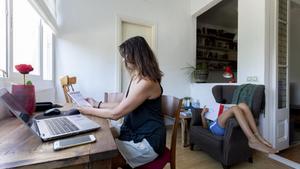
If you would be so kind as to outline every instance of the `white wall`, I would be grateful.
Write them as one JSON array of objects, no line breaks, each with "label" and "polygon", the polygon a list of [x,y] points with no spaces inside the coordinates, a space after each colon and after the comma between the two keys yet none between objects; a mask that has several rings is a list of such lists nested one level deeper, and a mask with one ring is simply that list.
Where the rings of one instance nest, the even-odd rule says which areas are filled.
[{"label": "white wall", "polygon": [[265,84],[265,76],[268,72],[265,72],[265,64],[266,52],[267,48],[266,41],[266,33],[267,35],[266,26],[266,0],[239,0],[238,3],[238,79],[237,77],[239,83],[246,83],[248,77],[257,77],[257,81],[254,83]]},{"label": "white wall", "polygon": [[209,9],[213,6],[217,4],[223,0],[189,0],[191,1],[190,3],[190,7],[191,15],[196,16],[198,16],[203,13]]},{"label": "white wall", "polygon": [[[157,47],[157,57],[161,68],[164,73],[162,84],[164,88],[164,94],[169,94],[181,97],[190,95],[190,82],[185,73],[181,68],[187,66],[187,63],[191,64],[195,64],[195,58],[193,54],[193,24],[190,14],[190,5],[189,1],[175,0],[143,0],[83,0],[58,0],[58,16],[59,34],[56,41],[56,79],[66,74],[78,76],[78,84],[74,87],[80,90],[84,96],[91,96],[97,99],[102,99],[103,92],[108,91],[114,91],[116,87],[115,77],[116,71],[116,18],[117,15],[132,17],[142,20],[157,24],[157,36],[158,40]],[[57,101],[64,102],[63,92],[57,80]]]},{"label": "white wall", "polygon": [[290,58],[289,62],[290,64],[290,104],[300,105],[300,65],[300,50],[299,46],[300,42],[300,36],[299,32],[300,28],[300,24],[299,20],[300,14],[300,6],[299,4],[299,8],[294,8],[296,9],[291,10],[290,17]]}]

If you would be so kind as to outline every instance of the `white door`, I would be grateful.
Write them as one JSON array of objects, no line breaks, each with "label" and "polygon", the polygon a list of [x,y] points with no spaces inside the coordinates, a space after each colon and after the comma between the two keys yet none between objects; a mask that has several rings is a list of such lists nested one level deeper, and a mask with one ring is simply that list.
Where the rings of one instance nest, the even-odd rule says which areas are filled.
[{"label": "white door", "polygon": [[280,150],[285,149],[289,147],[289,77],[288,57],[289,55],[289,45],[288,41],[289,37],[289,0],[276,0],[276,29],[275,27],[276,32],[275,39],[276,45],[275,49],[276,49],[275,53],[276,59],[276,66],[274,66],[275,78],[273,81],[275,97],[273,97],[274,101],[274,109],[275,113],[273,127],[273,142],[276,148]]},{"label": "white door", "polygon": [[[153,37],[153,27],[151,26],[140,24],[138,24],[130,22],[122,21],[121,26],[122,30],[121,34],[122,40],[121,38],[121,43],[130,38],[135,36],[139,36],[144,37],[147,42],[152,49],[153,50],[155,45],[153,44],[155,43]],[[122,63],[121,74],[121,90],[122,92],[126,92],[128,85],[130,81],[130,77],[125,67],[124,63]]]}]

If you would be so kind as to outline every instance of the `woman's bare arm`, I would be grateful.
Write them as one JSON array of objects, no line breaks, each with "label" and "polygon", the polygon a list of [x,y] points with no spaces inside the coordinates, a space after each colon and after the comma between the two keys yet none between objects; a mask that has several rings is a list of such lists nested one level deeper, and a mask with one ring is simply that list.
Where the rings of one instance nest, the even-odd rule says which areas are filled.
[{"label": "woman's bare arm", "polygon": [[142,79],[132,86],[127,98],[123,99],[121,103],[115,107],[113,108],[103,108],[101,103],[100,109],[88,107],[79,107],[78,109],[81,113],[86,114],[92,115],[104,118],[112,119],[116,120],[120,118],[129,113],[135,109],[140,105],[147,99],[152,98],[154,94],[158,96],[160,95],[160,88],[157,83],[154,82],[149,80]]}]

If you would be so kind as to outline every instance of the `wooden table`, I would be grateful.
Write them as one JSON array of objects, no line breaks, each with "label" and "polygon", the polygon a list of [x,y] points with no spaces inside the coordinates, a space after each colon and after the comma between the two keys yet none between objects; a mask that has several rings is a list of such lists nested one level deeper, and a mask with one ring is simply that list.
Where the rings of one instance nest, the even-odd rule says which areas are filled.
[{"label": "wooden table", "polygon": [[[53,149],[53,141],[46,142],[42,142],[40,138],[37,136],[19,120],[11,116],[0,120],[0,168],[27,168],[34,169],[67,168],[77,169],[82,168],[88,169],[96,168],[107,169],[111,168],[111,159],[116,156],[118,153],[116,145],[109,127],[108,120],[90,116],[86,116],[96,122],[102,127],[99,130],[88,133],[94,135],[97,140],[95,143],[88,144],[75,147],[55,152]],[[86,133],[81,135],[88,134]]]},{"label": "wooden table", "polygon": [[[189,138],[189,134],[190,124],[192,117],[192,115],[188,114],[190,115],[180,115],[181,127],[182,144],[183,147],[186,147],[190,145]],[[203,109],[201,108],[194,108],[191,110],[193,115],[193,113],[201,113]],[[187,111],[183,109],[182,108],[181,112]]]},{"label": "wooden table", "polygon": [[183,147],[185,147],[189,146],[189,130],[190,126],[191,116],[188,116],[180,115],[181,127],[182,144]]}]

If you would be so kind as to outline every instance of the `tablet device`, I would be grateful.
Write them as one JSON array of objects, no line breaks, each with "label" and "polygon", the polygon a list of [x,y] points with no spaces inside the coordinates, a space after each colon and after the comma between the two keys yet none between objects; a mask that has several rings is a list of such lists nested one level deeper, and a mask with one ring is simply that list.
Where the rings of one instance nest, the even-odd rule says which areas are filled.
[{"label": "tablet device", "polygon": [[70,91],[72,92],[68,92],[68,94],[71,98],[73,101],[74,102],[79,106],[86,107],[92,107],[92,105],[88,102],[86,101],[84,97],[83,97],[79,91]]}]

